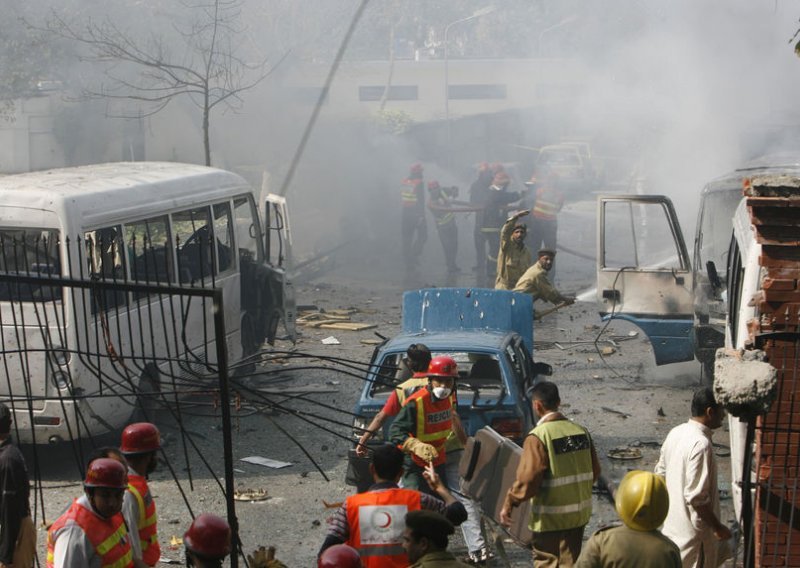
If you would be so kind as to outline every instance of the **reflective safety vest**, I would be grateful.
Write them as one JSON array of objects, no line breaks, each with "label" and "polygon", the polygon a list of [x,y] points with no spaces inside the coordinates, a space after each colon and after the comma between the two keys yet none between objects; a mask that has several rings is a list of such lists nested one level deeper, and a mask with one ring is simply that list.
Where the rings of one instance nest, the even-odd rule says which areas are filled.
[{"label": "reflective safety vest", "polygon": [[416,188],[424,182],[420,179],[413,179],[407,178],[402,181],[403,186],[401,193],[402,207],[417,207],[419,198]]},{"label": "reflective safety vest", "polygon": [[403,534],[405,526],[405,515],[410,511],[421,509],[420,493],[414,490],[397,488],[391,488],[386,490],[370,491],[353,495],[347,498],[345,504],[350,532],[347,544],[357,549],[365,568],[404,568],[408,566],[408,558],[403,546]]},{"label": "reflective safety vest", "polygon": [[[444,226],[455,221],[455,214],[451,211],[444,211],[428,207],[430,208],[436,222],[437,226]],[[449,205],[449,200],[443,197],[432,201],[438,205],[445,207]]]},{"label": "reflective safety vest", "polygon": [[[416,432],[415,437],[422,442],[432,445],[438,451],[438,456],[433,462],[434,466],[445,463],[445,443],[452,430],[452,397],[442,400],[433,400],[432,394],[426,387],[416,392],[408,398],[406,404],[415,400],[416,412]],[[412,454],[412,458],[417,465],[424,468],[428,465],[425,461]]]},{"label": "reflective safety vest", "polygon": [[65,513],[52,524],[48,532],[47,545],[47,557],[46,564],[47,568],[55,568],[55,545],[59,531],[72,521],[82,529],[101,561],[102,568],[129,568],[134,566],[132,551],[126,524],[121,513],[117,513],[110,519],[104,519],[82,505],[76,499]]},{"label": "reflective safety vest", "polygon": [[142,556],[143,561],[150,566],[156,566],[160,557],[160,546],[158,540],[156,506],[151,494],[145,477],[128,473],[128,490],[135,498],[138,505],[139,517],[137,521],[138,527],[138,536],[141,544]]},{"label": "reflective safety vest", "polygon": [[546,447],[549,460],[549,468],[545,473],[539,493],[533,497],[529,525],[529,529],[534,532],[545,532],[578,528],[588,523],[592,510],[592,495],[593,475],[590,436],[584,428],[568,420],[553,420],[536,426],[530,433],[540,439]]},{"label": "reflective safety vest", "polygon": [[545,186],[537,189],[536,199],[532,213],[534,217],[541,219],[550,220],[556,219],[558,213],[563,206],[564,198],[562,194],[557,190],[553,188]]},{"label": "reflective safety vest", "polygon": [[[420,389],[426,387],[428,382],[427,374],[423,372],[419,373],[414,373],[413,376],[397,386],[397,395],[400,406],[404,406],[408,397]],[[464,449],[464,445],[451,429],[451,431],[445,443],[445,452],[453,450]],[[453,409],[457,409],[457,401],[455,391],[451,395]]]}]

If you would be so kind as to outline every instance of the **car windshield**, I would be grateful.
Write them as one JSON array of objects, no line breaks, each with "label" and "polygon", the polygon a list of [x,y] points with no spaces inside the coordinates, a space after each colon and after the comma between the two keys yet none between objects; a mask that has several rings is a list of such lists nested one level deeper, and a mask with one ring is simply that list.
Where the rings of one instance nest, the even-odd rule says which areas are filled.
[{"label": "car windshield", "polygon": [[[57,230],[32,228],[28,229],[8,228],[0,228],[0,273],[15,275],[57,277],[61,275],[61,270],[59,234]],[[0,301],[50,301],[60,298],[61,288],[9,281],[0,283]]]},{"label": "car windshield", "polygon": [[[501,389],[503,385],[501,366],[496,355],[477,351],[434,351],[431,356],[447,355],[454,358],[458,366],[459,374],[457,385],[460,390],[474,390]],[[411,377],[411,371],[401,362],[403,353],[389,353],[383,359],[378,368],[378,373],[371,387],[370,397],[387,396],[396,385]]]},{"label": "car windshield", "polygon": [[552,150],[545,152],[541,155],[540,162],[547,165],[570,166],[580,166],[580,159],[575,149],[565,149],[563,150]]},{"label": "car windshield", "polygon": [[701,270],[705,270],[707,261],[713,261],[720,276],[724,277],[732,229],[732,218],[738,204],[741,200],[741,190],[737,188],[729,191],[717,191],[708,193],[703,204],[702,231],[702,241],[695,263]]}]

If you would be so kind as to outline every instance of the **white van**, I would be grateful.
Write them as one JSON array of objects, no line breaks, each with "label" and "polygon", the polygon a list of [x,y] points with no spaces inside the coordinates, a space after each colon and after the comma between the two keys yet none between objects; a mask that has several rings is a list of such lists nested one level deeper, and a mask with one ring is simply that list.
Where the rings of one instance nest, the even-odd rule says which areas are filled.
[{"label": "white van", "polygon": [[[155,392],[170,393],[160,400],[165,404],[176,392],[215,384],[216,349],[214,318],[210,297],[196,290],[221,290],[224,306],[224,330],[229,366],[250,356],[266,340],[273,342],[279,320],[292,340],[295,336],[294,292],[287,275],[292,250],[285,199],[271,195],[257,204],[257,193],[238,175],[222,170],[188,164],[135,162],[103,164],[0,177],[0,323],[3,379],[0,383],[0,399],[13,409],[16,434],[21,442],[47,443],[95,435],[124,426],[136,409],[137,395]],[[25,278],[61,278],[55,286]],[[86,282],[103,284],[88,288]]]}]

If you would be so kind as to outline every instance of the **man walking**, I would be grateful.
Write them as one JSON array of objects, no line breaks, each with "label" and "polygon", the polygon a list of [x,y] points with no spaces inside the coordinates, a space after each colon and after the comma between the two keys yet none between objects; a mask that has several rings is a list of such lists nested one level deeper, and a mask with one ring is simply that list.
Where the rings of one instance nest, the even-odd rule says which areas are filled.
[{"label": "man walking", "polygon": [[560,398],[557,386],[553,382],[541,381],[532,390],[533,408],[539,420],[524,442],[523,451],[514,482],[508,491],[500,515],[501,523],[510,527],[513,509],[528,498],[532,500],[529,528],[533,533],[532,545],[534,568],[571,567],[580,553],[585,526],[591,517],[592,507],[592,485],[600,473],[600,465],[588,431],[559,412]]},{"label": "man walking", "polygon": [[715,568],[725,560],[725,554],[720,554],[720,543],[731,538],[731,532],[720,520],[720,508],[717,481],[717,465],[712,442],[713,431],[721,426],[725,411],[716,401],[710,387],[695,391],[691,405],[692,418],[686,422],[672,429],[662,445],[660,457],[654,472],[665,477],[670,500],[668,513],[662,530],[663,534],[676,543],[680,549],[684,568],[694,567]]},{"label": "man walking", "polygon": [[29,498],[30,486],[26,465],[20,450],[10,442],[10,430],[12,422],[10,409],[4,404],[0,404],[0,568],[11,566],[15,568],[29,568],[33,566],[35,553],[36,533],[30,514]]},{"label": "man walking", "polygon": [[459,524],[465,520],[467,515],[463,505],[452,496],[432,468],[426,470],[425,479],[439,499],[412,489],[398,487],[397,483],[402,475],[404,456],[398,448],[391,444],[383,444],[373,450],[373,456],[370,468],[375,484],[366,492],[350,496],[331,519],[327,536],[320,550],[320,554],[333,545],[345,543],[355,548],[361,556],[362,561],[367,568],[404,568],[408,566],[407,558],[402,546],[403,520],[408,512],[423,509],[435,511],[444,514],[453,524]]},{"label": "man walking", "polygon": [[510,217],[504,224],[501,230],[500,243],[497,261],[497,275],[494,289],[512,290],[520,278],[531,265],[531,254],[525,244],[525,237],[527,233],[527,226],[517,222],[520,218],[529,214],[528,210],[523,210]]}]

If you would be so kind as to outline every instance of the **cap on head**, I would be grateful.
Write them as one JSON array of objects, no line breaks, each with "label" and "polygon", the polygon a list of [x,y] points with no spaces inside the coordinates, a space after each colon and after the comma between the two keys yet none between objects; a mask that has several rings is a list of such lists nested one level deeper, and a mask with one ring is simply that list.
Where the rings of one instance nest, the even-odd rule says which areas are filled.
[{"label": "cap on head", "polygon": [[87,468],[84,484],[84,488],[99,488],[126,489],[128,485],[128,478],[126,469],[119,461],[109,458],[99,458],[90,462]]},{"label": "cap on head", "polygon": [[155,451],[161,448],[160,437],[160,432],[154,424],[147,422],[129,424],[122,432],[120,450],[123,454],[128,455],[144,453]]},{"label": "cap on head", "polygon": [[345,544],[338,544],[329,547],[323,552],[318,561],[318,568],[362,568],[360,556],[357,550]]},{"label": "cap on head", "polygon": [[510,177],[503,171],[498,171],[495,175],[491,183],[496,186],[501,186],[510,183]]},{"label": "cap on head", "polygon": [[527,233],[527,225],[522,223],[517,223],[519,224],[515,224],[512,232],[515,232],[519,230],[523,231],[523,233]]},{"label": "cap on head", "polygon": [[641,531],[649,531],[654,530],[662,524],[667,515],[669,507],[669,498],[665,482],[662,477],[653,473],[644,471],[631,471],[623,479],[618,488],[615,503],[617,512],[625,525],[634,530]]},{"label": "cap on head", "polygon": [[428,377],[458,377],[458,370],[456,361],[451,356],[437,356],[432,359],[429,365],[427,373]]},{"label": "cap on head", "polygon": [[406,526],[413,530],[417,535],[427,537],[435,540],[445,538],[454,533],[454,526],[446,517],[437,512],[429,510],[415,510],[408,513],[405,518]]},{"label": "cap on head", "polygon": [[428,189],[431,190],[439,189],[440,188],[440,184],[437,180],[433,180],[428,183]]},{"label": "cap on head", "polygon": [[543,248],[538,251],[538,257],[546,256],[550,256],[551,258],[556,256],[556,251],[552,249],[547,248]]},{"label": "cap on head", "polygon": [[409,170],[411,174],[420,174],[422,173],[424,168],[423,167],[421,163],[415,163],[410,166]]},{"label": "cap on head", "polygon": [[222,559],[231,552],[231,529],[227,522],[222,518],[212,514],[202,514],[197,516],[184,535],[183,541],[186,548],[201,557],[209,559]]}]

